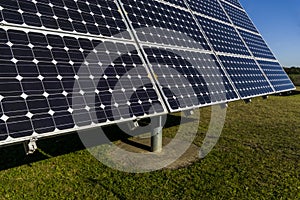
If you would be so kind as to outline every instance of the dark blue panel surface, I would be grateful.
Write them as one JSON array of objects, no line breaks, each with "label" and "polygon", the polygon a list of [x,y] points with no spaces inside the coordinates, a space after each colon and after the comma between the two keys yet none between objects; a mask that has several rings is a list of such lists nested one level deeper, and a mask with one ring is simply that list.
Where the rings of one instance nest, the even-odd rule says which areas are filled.
[{"label": "dark blue panel surface", "polygon": [[144,50],[150,63],[167,101],[173,111],[203,106],[230,101],[238,98],[238,97],[217,61],[214,55],[203,53],[164,48],[158,48],[146,46],[145,45]]},{"label": "dark blue panel surface", "polygon": [[186,47],[200,49],[209,49],[209,47],[201,32],[193,18],[190,12],[170,6],[155,0],[147,0],[143,1],[131,0],[122,0],[123,5],[125,10],[134,29],[137,35],[139,40],[143,42],[147,42],[155,44],[163,44],[175,46]]},{"label": "dark blue panel surface", "polygon": [[242,98],[246,98],[248,97],[266,95],[272,93],[273,91],[265,76],[262,72],[259,67],[254,60],[245,58],[232,57],[226,56],[219,56],[219,57],[223,64],[226,70]]},{"label": "dark blue panel surface", "polygon": [[222,4],[227,13],[234,24],[235,25],[242,28],[258,33],[258,31],[257,30],[248,16],[246,12],[231,6],[223,2],[222,3]]},{"label": "dark blue panel surface", "polygon": [[91,125],[126,120],[142,116],[155,114],[164,112],[164,109],[142,61],[134,45],[108,41],[92,40],[85,38],[78,38],[33,32],[26,33],[18,30],[8,30],[0,29],[1,38],[0,47],[4,50],[0,53],[7,52],[5,57],[0,57],[0,103],[1,107],[0,126],[0,140],[4,140],[8,136],[15,138],[30,136],[35,133],[41,134]]},{"label": "dark blue panel surface", "polygon": [[295,87],[291,80],[290,79],[278,62],[262,61],[258,61],[259,64],[262,69],[267,76],[274,88],[275,88],[276,92],[279,92],[291,90],[295,89]]},{"label": "dark blue panel surface", "polygon": [[237,54],[244,55],[250,55],[250,54],[247,49],[242,40],[240,39],[238,34],[235,29],[231,26],[212,20],[199,16],[197,16],[197,18],[207,36],[215,51],[227,53]]},{"label": "dark blue panel surface", "polygon": [[230,23],[230,22],[224,11],[218,1],[219,0],[190,0],[188,2],[192,10],[198,13],[206,15],[223,21],[226,22]]},{"label": "dark blue panel surface", "polygon": [[0,6],[4,9],[0,10],[3,17],[0,22],[16,24],[24,26],[32,26],[38,28],[43,28],[55,30],[61,30],[74,33],[80,33],[101,36],[114,37],[127,39],[131,39],[129,33],[127,32],[127,28],[115,2],[111,0],[80,0],[76,1],[70,0],[63,0],[59,1],[51,0],[39,0],[35,1],[21,0],[7,0],[3,1],[0,1]]},{"label": "dark blue panel surface", "polygon": [[255,57],[262,58],[272,59],[276,60],[276,59],[271,51],[263,39],[260,35],[256,35],[245,31],[239,30],[240,34]]}]

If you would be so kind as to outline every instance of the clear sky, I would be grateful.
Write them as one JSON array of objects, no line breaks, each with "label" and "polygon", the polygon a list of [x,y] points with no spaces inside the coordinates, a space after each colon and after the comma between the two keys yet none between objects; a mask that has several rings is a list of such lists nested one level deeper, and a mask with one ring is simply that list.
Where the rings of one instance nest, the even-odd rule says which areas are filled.
[{"label": "clear sky", "polygon": [[256,26],[259,30],[281,64],[288,67],[293,66],[300,66],[300,0],[239,0],[250,16]]}]

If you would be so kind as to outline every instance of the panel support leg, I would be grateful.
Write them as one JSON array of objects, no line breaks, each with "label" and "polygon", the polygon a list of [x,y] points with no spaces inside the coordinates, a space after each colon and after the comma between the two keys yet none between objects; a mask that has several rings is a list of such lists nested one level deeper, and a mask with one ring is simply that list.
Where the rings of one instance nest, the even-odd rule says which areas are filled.
[{"label": "panel support leg", "polygon": [[267,95],[262,97],[264,101],[265,100],[266,100],[270,97]]},{"label": "panel support leg", "polygon": [[24,145],[25,151],[27,155],[32,154],[37,150],[37,143],[36,145],[37,138],[33,138],[31,139],[27,142],[24,143]]},{"label": "panel support leg", "polygon": [[160,117],[156,117],[152,118],[152,124],[151,141],[151,151],[155,153],[160,153],[162,150],[162,128],[163,130],[162,121],[162,116],[158,116]]},{"label": "panel support leg", "polygon": [[250,104],[252,101],[252,99],[246,99],[244,100],[246,104]]}]

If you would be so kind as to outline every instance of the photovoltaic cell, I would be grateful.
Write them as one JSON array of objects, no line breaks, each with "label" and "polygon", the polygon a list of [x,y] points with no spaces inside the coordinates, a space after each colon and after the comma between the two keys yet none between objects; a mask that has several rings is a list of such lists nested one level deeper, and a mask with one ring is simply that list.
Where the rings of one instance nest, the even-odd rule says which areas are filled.
[{"label": "photovoltaic cell", "polygon": [[272,59],[276,60],[276,59],[271,51],[263,39],[260,35],[253,34],[245,31],[239,30],[240,34],[255,57],[261,58]]},{"label": "photovoltaic cell", "polygon": [[35,133],[40,134],[96,124],[107,123],[165,112],[164,109],[142,61],[134,45],[110,41],[91,40],[86,38],[77,38],[52,34],[46,34],[8,29],[9,30],[0,29],[1,38],[0,49],[6,55],[0,57],[1,72],[0,77],[0,99],[1,109],[0,124],[1,132],[0,139],[4,140],[8,136],[15,138],[30,136]]},{"label": "photovoltaic cell", "polygon": [[80,0],[76,1],[70,0],[44,0],[30,1],[26,0],[22,1],[10,0],[4,0],[0,2],[0,11],[2,18],[0,23],[6,23],[17,24],[23,26],[29,26],[54,30],[60,30],[73,33],[88,34],[98,36],[114,37],[126,39],[131,39],[126,26],[117,6],[114,0]]},{"label": "photovoltaic cell", "polygon": [[213,20],[199,16],[197,16],[197,18],[205,33],[213,47],[215,51],[219,52],[236,54],[245,55],[250,55],[246,47],[242,41],[239,37],[238,33],[236,31],[233,27]]},{"label": "photovoltaic cell", "polygon": [[222,3],[222,4],[227,13],[234,24],[235,25],[242,28],[258,33],[257,29],[255,27],[249,18],[246,12],[229,5],[223,2]]},{"label": "photovoltaic cell", "polygon": [[176,8],[154,0],[147,0],[143,1],[135,0],[121,0],[121,1],[136,35],[141,42],[145,42],[153,44],[159,44],[192,48],[199,49],[209,49],[208,45],[196,23],[190,13],[184,10]]},{"label": "photovoltaic cell", "polygon": [[181,110],[230,101],[237,99],[238,97],[217,61],[214,55],[210,54],[190,51],[164,48],[158,48],[147,46],[143,47],[149,61],[166,99],[173,112],[175,111]]},{"label": "photovoltaic cell", "polygon": [[256,96],[264,95],[273,93],[273,90],[268,82],[266,78],[262,73],[259,67],[254,60],[246,58],[233,57],[227,56],[219,56],[222,63],[238,91],[242,98],[248,98]]},{"label": "photovoltaic cell", "polygon": [[188,2],[192,10],[200,14],[201,14],[221,20],[225,22],[230,23],[229,19],[228,18],[217,0],[190,0]]},{"label": "photovoltaic cell", "polygon": [[258,62],[260,66],[261,67],[268,78],[277,92],[293,90],[295,87],[288,76],[280,65],[277,61],[272,62],[268,61],[263,61],[259,60]]}]

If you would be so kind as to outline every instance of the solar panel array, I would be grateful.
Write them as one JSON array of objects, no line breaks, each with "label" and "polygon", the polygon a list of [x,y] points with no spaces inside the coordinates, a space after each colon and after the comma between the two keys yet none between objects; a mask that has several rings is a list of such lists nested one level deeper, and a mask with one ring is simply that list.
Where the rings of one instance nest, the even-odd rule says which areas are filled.
[{"label": "solar panel array", "polygon": [[264,40],[259,32],[254,25],[244,9],[242,7],[238,0],[220,0],[221,3],[224,9],[232,23],[235,26],[236,30],[242,39],[249,50],[256,63],[262,70],[264,74],[267,78],[276,93],[293,90],[295,87],[270,49]]},{"label": "solar panel array", "polygon": [[173,0],[26,0],[1,0],[0,6],[0,145],[23,141],[33,137],[45,137],[69,131],[127,121],[139,118],[159,115],[238,100],[292,90],[294,86],[253,24],[245,11],[237,0],[193,0],[187,1]]}]

